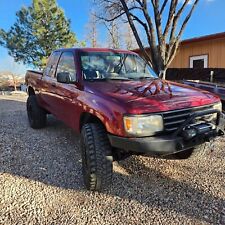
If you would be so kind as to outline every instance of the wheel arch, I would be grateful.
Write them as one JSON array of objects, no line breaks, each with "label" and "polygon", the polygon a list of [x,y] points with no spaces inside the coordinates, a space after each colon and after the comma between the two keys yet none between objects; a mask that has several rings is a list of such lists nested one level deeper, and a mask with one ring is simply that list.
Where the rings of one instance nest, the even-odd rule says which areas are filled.
[{"label": "wheel arch", "polygon": [[84,124],[89,123],[96,123],[100,124],[106,129],[105,125],[97,116],[87,112],[83,112],[85,113],[82,113],[80,118],[79,125],[79,130],[80,132]]}]

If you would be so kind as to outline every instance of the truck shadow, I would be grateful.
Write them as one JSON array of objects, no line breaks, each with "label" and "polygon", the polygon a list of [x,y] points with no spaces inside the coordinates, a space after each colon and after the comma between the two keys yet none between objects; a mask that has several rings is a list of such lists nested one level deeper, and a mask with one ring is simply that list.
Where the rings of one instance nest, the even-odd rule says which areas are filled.
[{"label": "truck shadow", "polygon": [[[25,103],[13,101],[9,103],[20,108],[19,110],[10,112],[10,117],[6,112],[0,113],[0,173],[5,173],[26,178],[36,182],[41,182],[47,185],[54,186],[65,189],[71,189],[75,191],[86,192],[83,186],[81,168],[81,160],[79,150],[79,136],[61,122],[57,120],[51,115],[48,119],[48,126],[40,130],[34,130],[29,127],[25,110]],[[182,182],[165,175],[158,169],[145,166],[138,157],[132,157],[115,166],[115,168],[120,168],[124,173],[116,169],[113,176],[113,183],[112,188],[101,194],[111,197],[118,197],[132,201],[136,201],[149,207],[149,210],[156,208],[165,213],[174,212],[178,214],[187,216],[194,219],[213,224],[218,224],[222,219],[222,210],[224,212],[225,200],[215,196],[191,183]],[[7,104],[6,100],[0,100],[0,105]],[[162,160],[162,164],[166,162]]]},{"label": "truck shadow", "polygon": [[0,99],[0,173],[9,173],[15,175],[42,182],[46,184],[68,189],[78,188],[82,189],[82,185],[80,185],[82,176],[81,171],[81,165],[79,149],[79,136],[74,133],[71,129],[67,127],[61,122],[57,120],[51,115],[48,116],[47,128],[36,130],[29,127],[26,111],[26,103],[17,101]]},{"label": "truck shadow", "polygon": [[[166,175],[156,168],[155,169],[151,168],[147,165],[143,164],[143,161],[139,157],[135,156],[130,158],[125,161],[119,163],[122,168],[122,172],[117,173],[114,177],[113,185],[109,193],[114,196],[118,196],[125,199],[133,200],[146,205],[151,209],[155,208],[158,209],[166,214],[170,214],[172,212],[176,212],[176,214],[184,215],[194,219],[212,224],[219,224],[223,221],[221,213],[225,211],[225,198],[222,198],[215,196],[208,192],[207,188],[204,190],[203,188],[197,187],[196,183],[191,182],[191,177],[189,177],[187,182],[183,182]],[[166,170],[168,160],[159,160],[162,161],[158,165],[162,171]],[[174,174],[176,170],[183,169],[182,162],[175,162],[179,164],[174,166]],[[213,184],[209,184],[210,188]]]}]

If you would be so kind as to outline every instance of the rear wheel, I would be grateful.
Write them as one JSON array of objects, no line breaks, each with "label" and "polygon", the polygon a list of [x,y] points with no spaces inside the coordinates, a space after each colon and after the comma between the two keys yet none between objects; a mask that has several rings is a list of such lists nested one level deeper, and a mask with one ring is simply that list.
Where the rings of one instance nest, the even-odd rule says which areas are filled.
[{"label": "rear wheel", "polygon": [[30,126],[35,129],[39,129],[45,127],[46,125],[46,113],[44,109],[43,109],[39,106],[35,95],[32,95],[28,97],[27,102],[27,113]]},{"label": "rear wheel", "polygon": [[82,164],[82,169],[84,181],[85,185],[88,190],[102,190],[111,184],[113,169],[112,163],[113,161],[112,153],[110,144],[104,127],[99,124],[89,123],[82,126],[81,139]]}]

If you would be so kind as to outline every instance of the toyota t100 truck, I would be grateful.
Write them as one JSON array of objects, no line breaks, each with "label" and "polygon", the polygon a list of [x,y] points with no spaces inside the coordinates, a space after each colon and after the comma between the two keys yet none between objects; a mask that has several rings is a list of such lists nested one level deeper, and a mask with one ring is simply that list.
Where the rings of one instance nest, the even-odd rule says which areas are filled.
[{"label": "toyota t100 truck", "polygon": [[52,114],[77,132],[81,134],[80,145],[84,180],[86,187],[90,190],[101,190],[111,183],[113,160],[120,160],[130,155],[139,154],[161,157],[172,157],[178,159],[185,159],[203,154],[205,150],[206,143],[223,134],[221,127],[222,106],[219,98],[211,93],[185,85],[160,79],[146,62],[135,53],[130,51],[121,50],[84,48],[56,49],[51,55],[43,72],[28,71],[26,75],[26,83],[28,87],[27,112],[30,126],[35,129],[46,127],[47,114]]}]

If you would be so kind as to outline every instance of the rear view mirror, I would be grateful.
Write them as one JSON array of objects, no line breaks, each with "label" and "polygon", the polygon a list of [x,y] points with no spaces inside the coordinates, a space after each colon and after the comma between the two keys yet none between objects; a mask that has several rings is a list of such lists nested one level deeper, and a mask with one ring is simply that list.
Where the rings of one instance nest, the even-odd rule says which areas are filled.
[{"label": "rear view mirror", "polygon": [[71,83],[72,82],[71,77],[69,72],[61,72],[57,73],[57,82],[64,83]]}]

